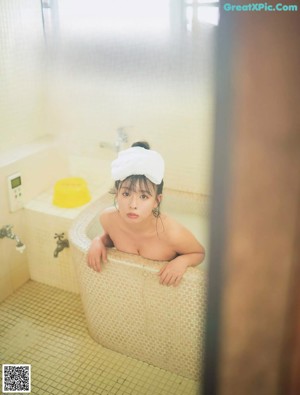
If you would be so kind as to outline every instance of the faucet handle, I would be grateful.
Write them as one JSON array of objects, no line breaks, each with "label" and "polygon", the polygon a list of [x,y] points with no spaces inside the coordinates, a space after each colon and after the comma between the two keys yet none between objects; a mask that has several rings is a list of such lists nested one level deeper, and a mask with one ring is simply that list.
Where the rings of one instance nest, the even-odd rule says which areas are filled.
[{"label": "faucet handle", "polygon": [[57,233],[55,233],[54,239],[57,239],[62,240],[64,237],[64,232],[59,234]]},{"label": "faucet handle", "polygon": [[12,235],[12,231],[13,225],[7,224],[9,225],[6,225],[2,228],[4,232],[4,234],[8,236]]}]

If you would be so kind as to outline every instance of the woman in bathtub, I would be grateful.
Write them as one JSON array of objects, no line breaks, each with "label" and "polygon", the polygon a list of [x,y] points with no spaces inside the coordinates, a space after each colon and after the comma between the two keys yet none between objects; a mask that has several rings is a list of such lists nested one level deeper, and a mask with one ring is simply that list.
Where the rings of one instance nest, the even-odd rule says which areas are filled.
[{"label": "woman in bathtub", "polygon": [[88,253],[88,266],[94,270],[100,273],[102,263],[107,261],[107,254],[106,249],[113,247],[123,252],[136,254],[152,260],[169,261],[159,272],[160,283],[164,285],[178,285],[188,267],[198,265],[203,261],[205,253],[203,246],[199,243],[190,231],[167,215],[160,213],[160,204],[162,200],[164,162],[160,154],[150,149],[149,144],[145,142],[136,142],[130,148],[120,152],[117,159],[112,162],[112,176],[115,182],[115,206],[105,209],[100,216],[100,221],[104,233],[93,240]]}]

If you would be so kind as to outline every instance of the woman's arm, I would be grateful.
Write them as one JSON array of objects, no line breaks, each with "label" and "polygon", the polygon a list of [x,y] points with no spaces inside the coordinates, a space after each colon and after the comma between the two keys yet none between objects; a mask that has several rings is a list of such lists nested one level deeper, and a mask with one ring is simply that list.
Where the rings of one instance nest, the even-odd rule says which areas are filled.
[{"label": "woman's arm", "polygon": [[115,246],[109,235],[104,228],[103,222],[105,222],[104,218],[109,214],[103,212],[100,217],[100,222],[104,230],[103,234],[94,238],[90,246],[87,257],[87,262],[89,267],[98,272],[102,271],[101,270],[101,263],[107,262],[107,249]]},{"label": "woman's arm", "polygon": [[205,256],[205,251],[201,252],[193,253],[188,254],[180,255],[172,260],[161,269],[159,273],[160,279],[160,283],[163,285],[172,285],[177,286],[180,282],[182,278],[188,267],[196,266],[202,262]]},{"label": "woman's arm", "polygon": [[182,278],[188,267],[196,266],[201,263],[204,259],[205,255],[205,250],[203,246],[198,242],[191,232],[179,224],[178,226],[174,226],[172,232],[170,232],[169,236],[173,245],[175,246],[178,256],[172,260],[161,269],[158,274],[160,277],[160,283],[163,285],[172,285],[177,286],[180,282]]}]

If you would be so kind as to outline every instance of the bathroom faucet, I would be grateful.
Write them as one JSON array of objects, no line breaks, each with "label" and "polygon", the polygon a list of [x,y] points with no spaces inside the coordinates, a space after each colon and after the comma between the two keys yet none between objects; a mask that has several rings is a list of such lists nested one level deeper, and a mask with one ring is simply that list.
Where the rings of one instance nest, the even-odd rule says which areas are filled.
[{"label": "bathroom faucet", "polygon": [[117,134],[115,142],[112,143],[110,142],[101,141],[99,145],[102,148],[107,148],[112,149],[118,153],[120,151],[121,151],[123,143],[127,143],[128,141],[128,136],[125,130],[125,127],[119,127],[116,131]]},{"label": "bathroom faucet", "polygon": [[122,146],[122,144],[127,142],[128,140],[128,136],[126,132],[124,127],[121,127],[117,129],[117,136],[115,144],[116,150],[118,153],[121,150]]},{"label": "bathroom faucet", "polygon": [[68,239],[64,239],[64,233],[59,234],[55,233],[54,239],[57,239],[57,246],[54,252],[54,257],[57,258],[59,253],[65,248],[67,248],[69,247],[69,243]]},{"label": "bathroom faucet", "polygon": [[16,241],[16,250],[20,252],[21,254],[25,250],[26,246],[22,243],[19,237],[14,233],[12,231],[13,226],[11,225],[4,225],[0,230],[0,238],[4,238],[6,237],[8,238]]},{"label": "bathroom faucet", "polygon": [[125,131],[125,127],[121,127],[117,129],[117,136],[115,142],[113,143],[105,141],[100,141],[100,144],[99,144],[101,148],[108,148],[112,149],[118,153],[119,152],[122,150],[122,145],[128,141],[128,136],[126,132]]}]

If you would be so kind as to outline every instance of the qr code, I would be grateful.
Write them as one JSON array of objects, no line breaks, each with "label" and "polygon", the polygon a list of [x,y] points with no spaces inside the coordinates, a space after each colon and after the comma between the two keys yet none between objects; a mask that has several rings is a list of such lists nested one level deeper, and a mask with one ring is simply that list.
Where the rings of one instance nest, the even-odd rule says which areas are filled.
[{"label": "qr code", "polygon": [[2,364],[2,393],[30,393],[31,389],[31,365],[27,364]]}]

